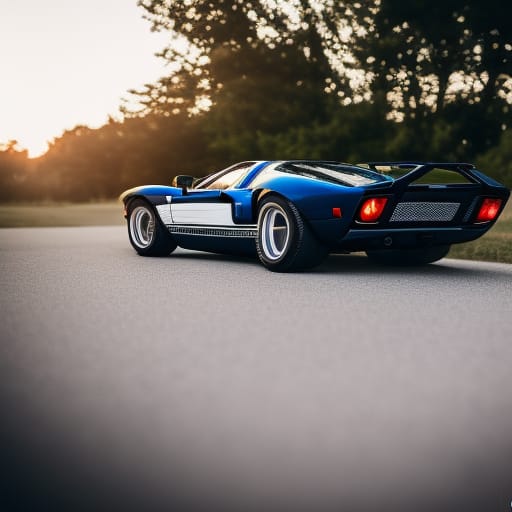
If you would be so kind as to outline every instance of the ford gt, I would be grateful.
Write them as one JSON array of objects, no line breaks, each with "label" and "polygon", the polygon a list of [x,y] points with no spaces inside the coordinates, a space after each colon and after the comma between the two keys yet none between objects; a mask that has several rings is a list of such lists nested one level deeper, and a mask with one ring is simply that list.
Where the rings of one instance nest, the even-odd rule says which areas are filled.
[{"label": "ford gt", "polygon": [[121,195],[131,244],[137,253],[143,256],[168,256],[179,246],[186,249],[228,254],[257,256],[263,265],[271,271],[284,272],[308,269],[320,264],[329,253],[346,253],[363,251],[373,260],[379,263],[395,265],[418,265],[431,263],[445,257],[452,244],[475,240],[489,230],[499,217],[509,197],[509,190],[467,163],[406,162],[372,162],[355,165],[333,161],[289,160],[285,161],[245,161],[199,179],[186,175],[175,176],[171,186],[157,185],[140,186],[126,191]]}]

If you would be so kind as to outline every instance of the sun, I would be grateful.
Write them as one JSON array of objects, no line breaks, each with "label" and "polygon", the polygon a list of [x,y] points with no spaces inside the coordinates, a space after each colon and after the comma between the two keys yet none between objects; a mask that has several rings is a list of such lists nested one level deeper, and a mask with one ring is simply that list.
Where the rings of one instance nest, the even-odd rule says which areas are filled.
[{"label": "sun", "polygon": [[9,111],[9,106],[4,104],[5,119],[9,122],[7,126],[0,126],[0,143],[6,143],[9,141],[16,141],[16,148],[20,150],[28,150],[28,158],[36,158],[43,155],[48,149],[50,144],[54,138],[60,136],[63,130],[62,128],[64,119],[58,109],[52,110],[43,105],[39,106],[39,110],[37,110],[38,105],[34,104],[30,111],[26,112],[21,112],[18,110]]},{"label": "sun", "polygon": [[48,150],[49,142],[52,138],[52,134],[46,134],[44,128],[33,124],[21,125],[17,122],[11,122],[8,131],[4,127],[0,127],[0,146],[5,146],[15,141],[15,149],[19,151],[27,150],[29,158],[36,158],[43,155]]},{"label": "sun", "polygon": [[124,0],[73,2],[27,0],[23,2],[14,2],[0,17],[0,45],[2,56],[2,66],[0,84],[0,145],[15,140],[18,148],[26,149],[31,159],[44,154],[53,140],[79,124],[96,128],[107,122],[109,117],[118,117],[119,107],[128,90],[141,88],[143,84],[153,82],[167,73],[164,61],[154,55],[168,43],[169,34],[152,32],[137,3]]},{"label": "sun", "polygon": [[48,143],[43,136],[36,133],[26,133],[25,135],[17,139],[18,147],[28,151],[28,158],[36,158],[46,153],[49,147]]}]

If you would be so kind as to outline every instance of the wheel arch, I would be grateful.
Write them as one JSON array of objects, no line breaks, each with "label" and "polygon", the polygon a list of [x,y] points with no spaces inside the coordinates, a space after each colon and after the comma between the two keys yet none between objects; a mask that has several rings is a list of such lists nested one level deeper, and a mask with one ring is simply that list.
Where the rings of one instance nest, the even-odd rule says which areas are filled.
[{"label": "wheel arch", "polygon": [[145,186],[140,186],[129,189],[125,191],[119,196],[119,200],[124,203],[125,210],[132,201],[139,198],[144,200],[153,206],[166,203],[168,196],[178,196],[182,195],[181,189],[162,185],[149,185]]},{"label": "wheel arch", "polygon": [[300,209],[293,201],[293,200],[282,193],[271,189],[263,188],[257,190],[253,193],[252,202],[252,212],[253,218],[256,222],[258,218],[258,213],[259,205],[264,198],[270,196],[275,196],[280,198],[286,201],[292,202],[302,215]]},{"label": "wheel arch", "polygon": [[[124,215],[126,219],[131,204],[135,201],[139,199],[145,201],[149,205],[156,211],[158,205],[167,204],[166,196],[158,195],[152,195],[144,194],[138,191],[129,194],[125,194],[120,198],[124,204]],[[159,214],[158,216],[159,220],[160,218]]]},{"label": "wheel arch", "polygon": [[139,199],[143,200],[154,208],[154,205],[149,201],[147,197],[141,194],[130,194],[132,195],[127,195],[121,198],[124,204],[124,216],[126,220],[128,216],[128,212],[131,204],[138,199]]}]

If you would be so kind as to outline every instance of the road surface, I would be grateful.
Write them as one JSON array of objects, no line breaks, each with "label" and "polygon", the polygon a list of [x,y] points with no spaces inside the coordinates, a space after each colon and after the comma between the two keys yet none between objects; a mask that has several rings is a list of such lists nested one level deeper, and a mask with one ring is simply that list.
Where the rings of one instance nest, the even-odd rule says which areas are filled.
[{"label": "road surface", "polygon": [[0,384],[2,439],[2,504],[6,510],[122,510],[131,507],[135,510],[207,510],[416,511],[509,511],[512,491],[512,265],[445,260],[421,269],[382,269],[360,256],[331,256],[320,268],[304,274],[276,274],[267,271],[255,261],[179,250],[168,258],[141,258],[130,248],[124,228],[112,227],[0,229]]}]

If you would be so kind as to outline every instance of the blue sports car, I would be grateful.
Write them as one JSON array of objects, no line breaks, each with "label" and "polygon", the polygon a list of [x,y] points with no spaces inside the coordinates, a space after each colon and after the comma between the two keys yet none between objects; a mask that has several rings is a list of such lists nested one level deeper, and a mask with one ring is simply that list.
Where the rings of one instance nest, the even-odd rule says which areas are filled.
[{"label": "blue sports car", "polygon": [[287,161],[248,161],[239,163],[200,179],[182,175],[175,177],[171,186],[152,185],[133,188],[122,194],[130,242],[138,254],[145,256],[167,256],[178,246],[188,249],[229,254],[257,255],[262,264],[270,270],[280,272],[303,270],[319,265],[328,253],[365,251],[371,259],[384,264],[414,265],[431,263],[445,256],[452,244],[473,240],[483,235],[494,223],[503,209],[511,192],[467,163],[375,162],[356,165],[330,161],[291,160]]}]

